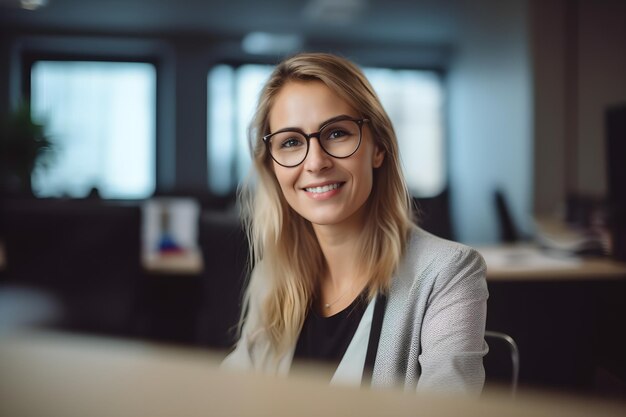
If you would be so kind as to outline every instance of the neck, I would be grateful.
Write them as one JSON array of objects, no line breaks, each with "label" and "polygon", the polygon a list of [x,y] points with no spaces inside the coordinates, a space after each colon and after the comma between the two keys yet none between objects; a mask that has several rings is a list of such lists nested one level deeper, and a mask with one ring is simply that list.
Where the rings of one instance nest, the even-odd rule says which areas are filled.
[{"label": "neck", "polygon": [[314,230],[326,262],[327,268],[327,272],[323,279],[322,285],[331,287],[336,290],[344,290],[355,285],[363,278],[359,276],[359,242],[363,228],[364,222],[363,208],[340,224],[332,225],[313,225]]}]

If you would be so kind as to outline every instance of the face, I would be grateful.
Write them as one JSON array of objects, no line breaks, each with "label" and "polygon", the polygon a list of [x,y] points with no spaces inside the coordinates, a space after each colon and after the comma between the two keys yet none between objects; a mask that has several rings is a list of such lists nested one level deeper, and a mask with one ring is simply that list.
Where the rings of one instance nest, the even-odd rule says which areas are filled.
[{"label": "face", "polygon": [[[368,126],[363,124],[361,145],[353,155],[344,159],[337,159],[324,152],[320,145],[318,138],[311,138],[309,151],[304,162],[293,168],[284,167],[273,161],[273,169],[286,201],[295,211],[315,225],[337,225],[352,219],[359,214],[371,192],[373,181],[373,170],[382,164],[385,154],[373,143]],[[298,128],[307,133],[318,132],[325,122],[338,116],[345,115],[356,119],[362,117],[356,110],[321,82],[316,81],[288,82],[278,94],[269,115],[270,132],[274,132],[286,128]]]}]

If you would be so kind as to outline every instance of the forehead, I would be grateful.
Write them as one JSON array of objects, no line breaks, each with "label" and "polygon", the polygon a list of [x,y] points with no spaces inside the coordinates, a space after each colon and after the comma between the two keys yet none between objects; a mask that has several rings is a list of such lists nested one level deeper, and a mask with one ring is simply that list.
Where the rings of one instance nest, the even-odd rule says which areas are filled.
[{"label": "forehead", "polygon": [[283,86],[276,96],[269,115],[270,132],[289,127],[299,128],[306,131],[314,131],[318,129],[320,124],[327,120],[342,114],[358,117],[356,110],[340,96],[320,81],[290,81]]}]

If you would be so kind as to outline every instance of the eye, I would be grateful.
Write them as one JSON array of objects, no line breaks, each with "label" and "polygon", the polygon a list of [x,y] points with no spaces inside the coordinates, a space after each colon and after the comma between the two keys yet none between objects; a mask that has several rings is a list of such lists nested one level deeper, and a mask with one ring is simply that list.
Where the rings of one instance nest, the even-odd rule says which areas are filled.
[{"label": "eye", "polygon": [[302,144],[301,140],[296,137],[291,137],[280,141],[280,147],[281,149],[286,148],[292,148],[300,146]]},{"label": "eye", "polygon": [[345,129],[335,128],[324,135],[326,139],[332,140],[333,139],[339,139],[350,134]]}]

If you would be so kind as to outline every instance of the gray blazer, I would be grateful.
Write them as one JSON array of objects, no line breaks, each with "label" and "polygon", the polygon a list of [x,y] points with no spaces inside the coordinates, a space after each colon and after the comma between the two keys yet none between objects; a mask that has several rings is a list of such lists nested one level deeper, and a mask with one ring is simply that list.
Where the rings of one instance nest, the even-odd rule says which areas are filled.
[{"label": "gray blazer", "polygon": [[[376,387],[401,386],[408,390],[432,390],[455,392],[480,393],[484,382],[484,372],[482,360],[488,349],[484,337],[488,293],[485,276],[487,267],[478,252],[466,246],[436,237],[416,227],[412,230],[406,254],[393,277],[388,297],[371,384]],[[274,357],[259,321],[259,304],[268,290],[265,278],[268,272],[257,266],[254,273],[251,285],[258,285],[250,302],[250,310],[239,341],[235,349],[223,362],[223,368],[250,370],[285,375],[289,372],[295,347],[280,357]],[[332,383],[359,384],[364,364],[375,298],[368,307],[350,344],[334,375]]]}]

